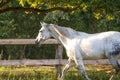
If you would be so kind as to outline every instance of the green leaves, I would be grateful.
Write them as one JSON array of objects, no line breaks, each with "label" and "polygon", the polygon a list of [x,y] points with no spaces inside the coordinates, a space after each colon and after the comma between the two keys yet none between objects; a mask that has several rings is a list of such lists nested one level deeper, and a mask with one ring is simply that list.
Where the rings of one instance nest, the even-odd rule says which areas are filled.
[{"label": "green leaves", "polygon": [[2,1],[3,0],[0,0],[0,4]]},{"label": "green leaves", "polygon": [[[53,1],[47,0],[19,0],[19,2],[23,7],[27,7],[25,5],[26,3],[28,7],[29,4],[30,7],[37,8],[44,10],[52,8],[60,7],[63,8],[69,8],[71,9],[77,7],[75,6],[79,6],[79,7],[75,9],[75,10],[79,10],[79,9],[85,12],[90,11],[93,13],[94,17],[98,20],[102,18],[102,17],[106,17],[106,19],[110,20],[114,19],[114,14],[115,14],[117,10],[119,10],[120,5],[119,3],[120,1],[118,0],[113,1],[115,0],[76,0],[78,1],[72,0],[63,0],[65,1],[57,0],[51,0]],[[49,12],[53,12],[56,13],[52,10],[49,10]],[[58,9],[60,11],[62,10],[60,9]],[[56,12],[57,10],[57,9],[55,9]],[[74,12],[74,10],[73,11],[70,12]],[[41,13],[40,11],[39,14]],[[111,16],[108,16],[109,15]]]},{"label": "green leaves", "polygon": [[54,11],[54,12],[49,13],[45,16],[44,20],[45,22],[56,23],[60,20],[69,20],[69,16],[68,13],[66,13],[58,11]]},{"label": "green leaves", "polygon": [[26,7],[27,5],[27,8],[29,4],[29,6],[35,8],[39,8],[47,1],[45,0],[18,0],[20,5],[24,7]]},{"label": "green leaves", "polygon": [[23,7],[24,6],[27,0],[19,0],[19,5],[20,3]]}]

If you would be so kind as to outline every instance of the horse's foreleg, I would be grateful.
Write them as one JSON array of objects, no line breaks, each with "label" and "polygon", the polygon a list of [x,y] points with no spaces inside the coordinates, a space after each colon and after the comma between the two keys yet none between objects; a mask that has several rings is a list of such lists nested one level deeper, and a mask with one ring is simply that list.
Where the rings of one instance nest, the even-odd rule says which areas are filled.
[{"label": "horse's foreleg", "polygon": [[112,76],[111,76],[109,80],[114,80],[114,78],[117,74],[116,71],[115,74],[114,72]]},{"label": "horse's foreleg", "polygon": [[71,64],[72,60],[69,58],[68,62],[64,68],[61,76],[61,80],[64,80],[64,77],[66,73],[71,66]]},{"label": "horse's foreleg", "polygon": [[77,59],[79,60],[75,60],[76,64],[77,64],[78,68],[79,69],[86,80],[92,80],[87,76],[83,62],[83,60],[81,59]]},{"label": "horse's foreleg", "polygon": [[118,62],[118,58],[117,60],[116,56],[112,55],[109,55],[108,58],[110,62],[114,68],[115,69],[115,73],[111,76],[109,80],[114,80],[114,78],[118,73],[120,70],[120,66]]}]

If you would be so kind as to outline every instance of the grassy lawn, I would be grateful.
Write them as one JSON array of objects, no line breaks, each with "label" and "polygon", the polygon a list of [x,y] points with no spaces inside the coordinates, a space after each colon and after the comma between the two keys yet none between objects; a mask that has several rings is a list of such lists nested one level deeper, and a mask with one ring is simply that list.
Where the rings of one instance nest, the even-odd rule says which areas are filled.
[{"label": "grassy lawn", "polygon": [[[38,67],[39,66],[31,67],[23,66],[21,67],[0,67],[0,80],[57,80],[56,77],[56,69],[53,67],[44,66]],[[114,71],[111,66],[105,65],[90,65],[86,67],[87,73],[89,77],[93,80],[109,80],[110,75],[111,76]],[[76,68],[72,67],[67,73],[65,77],[65,80],[84,80],[82,76],[81,75],[81,74]],[[115,80],[120,80],[120,74],[117,76],[116,76]]]}]

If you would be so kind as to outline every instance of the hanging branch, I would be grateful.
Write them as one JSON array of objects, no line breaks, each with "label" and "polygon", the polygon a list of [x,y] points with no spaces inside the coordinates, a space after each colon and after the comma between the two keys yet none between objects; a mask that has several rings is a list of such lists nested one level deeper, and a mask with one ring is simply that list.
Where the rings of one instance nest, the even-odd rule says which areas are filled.
[{"label": "hanging branch", "polygon": [[46,13],[59,10],[59,11],[70,12],[75,10],[80,9],[80,6],[76,6],[78,7],[71,8],[67,7],[69,8],[57,7],[56,7],[48,9],[44,9],[32,8],[18,7],[9,7],[2,9],[0,9],[0,13],[2,13],[10,11],[18,11],[18,10],[30,12],[35,12]]}]

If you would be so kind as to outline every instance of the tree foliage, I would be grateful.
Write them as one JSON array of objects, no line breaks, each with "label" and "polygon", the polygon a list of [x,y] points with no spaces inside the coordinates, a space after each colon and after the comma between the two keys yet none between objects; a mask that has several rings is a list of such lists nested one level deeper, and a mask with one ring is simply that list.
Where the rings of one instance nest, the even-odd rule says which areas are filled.
[{"label": "tree foliage", "polygon": [[[77,10],[83,10],[84,12],[88,12],[88,11],[92,12],[92,13],[95,17],[97,19],[101,19],[99,18],[105,17],[109,20],[113,20],[113,19],[118,16],[115,16],[120,14],[120,6],[119,2],[120,2],[119,0],[76,0],[78,1],[72,0],[1,0],[0,3],[0,13],[7,12],[5,11],[10,11],[21,10],[29,12],[35,12],[39,14],[42,13],[46,13],[50,12],[57,11],[70,12]],[[10,5],[8,4],[12,4],[12,6]]]}]

